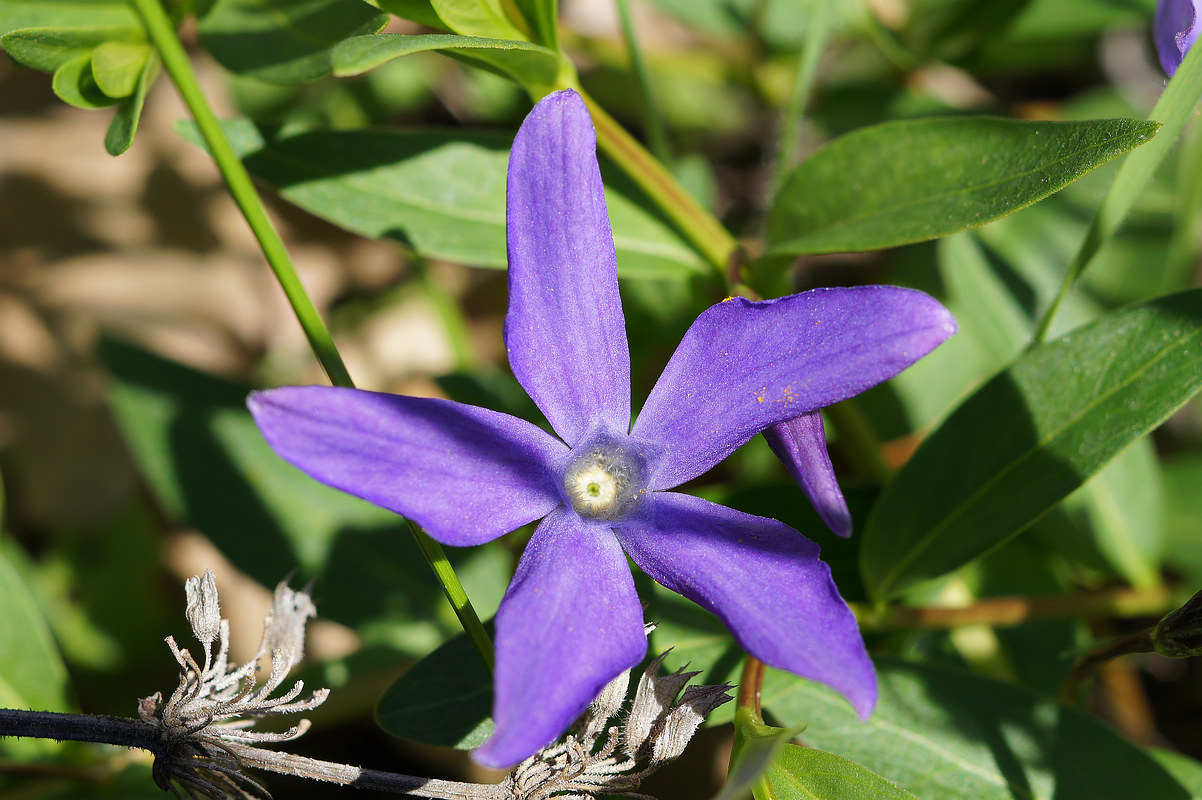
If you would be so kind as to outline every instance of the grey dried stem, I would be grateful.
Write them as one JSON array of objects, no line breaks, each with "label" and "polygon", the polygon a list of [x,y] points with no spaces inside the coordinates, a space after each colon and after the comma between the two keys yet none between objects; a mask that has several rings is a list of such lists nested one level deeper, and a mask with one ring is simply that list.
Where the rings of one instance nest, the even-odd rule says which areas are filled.
[{"label": "grey dried stem", "polygon": [[[317,612],[307,591],[294,591],[283,583],[277,587],[257,653],[242,665],[229,660],[229,624],[221,619],[215,577],[208,571],[186,581],[186,616],[203,651],[203,664],[170,637],[166,640],[180,668],[180,681],[168,700],[159,693],[138,702],[139,720],[83,715],[0,709],[0,734],[109,743],[146,749],[154,754],[153,778],[159,786],[179,798],[271,798],[265,786],[244,772],[253,769],[352,786],[448,800],[583,800],[603,794],[646,799],[635,791],[646,776],[680,755],[708,713],[731,699],[728,685],[684,687],[696,673],[659,674],[664,655],[654,658],[643,673],[628,711],[624,710],[630,679],[629,670],[608,684],[561,743],[551,744],[521,764],[501,783],[488,785],[430,779],[372,770],[269,750],[261,746],[294,740],[310,727],[306,719],[280,733],[250,730],[262,718],[310,711],[325,702],[330,692],[323,688],[300,700],[304,684],[299,680],[276,697],[292,669],[302,660],[305,625]],[[259,684],[260,660],[270,656],[271,669],[266,681]]]}]

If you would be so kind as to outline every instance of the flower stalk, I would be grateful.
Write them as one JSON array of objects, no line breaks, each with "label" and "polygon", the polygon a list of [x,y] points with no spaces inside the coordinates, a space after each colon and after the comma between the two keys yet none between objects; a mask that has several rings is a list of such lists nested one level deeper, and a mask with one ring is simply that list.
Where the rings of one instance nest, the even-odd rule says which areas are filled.
[{"label": "flower stalk", "polygon": [[[198,129],[232,196],[255,236],[264,255],[294,312],[315,356],[333,385],[350,388],[354,384],[329,331],[307,293],[295,270],[286,248],[271,221],[247,171],[229,143],[199,84],[173,24],[158,0],[132,0],[143,20],[151,40],[160,53],[165,69],[194,118]],[[417,526],[410,523],[410,529],[462,626],[473,642],[485,663],[492,667],[491,641],[442,547]]]}]

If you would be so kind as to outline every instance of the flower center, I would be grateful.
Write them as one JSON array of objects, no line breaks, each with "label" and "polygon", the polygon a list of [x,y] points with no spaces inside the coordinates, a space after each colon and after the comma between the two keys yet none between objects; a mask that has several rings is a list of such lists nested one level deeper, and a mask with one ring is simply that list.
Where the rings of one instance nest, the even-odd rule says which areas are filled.
[{"label": "flower center", "polygon": [[568,466],[564,476],[564,487],[567,498],[574,510],[584,518],[615,520],[628,515],[635,507],[643,489],[643,462],[636,454],[621,446],[610,442],[598,442],[578,449],[579,453]]}]

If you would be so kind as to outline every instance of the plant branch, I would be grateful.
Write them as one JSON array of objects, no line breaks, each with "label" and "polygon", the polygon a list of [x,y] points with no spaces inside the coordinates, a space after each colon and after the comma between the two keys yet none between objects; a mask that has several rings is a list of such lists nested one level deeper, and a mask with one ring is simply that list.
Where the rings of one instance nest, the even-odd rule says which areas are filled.
[{"label": "plant branch", "polygon": [[[239,766],[362,788],[408,794],[412,796],[450,800],[504,800],[510,796],[505,784],[478,784],[432,779],[373,770],[264,749],[234,742],[222,742],[222,750],[236,757]],[[88,742],[143,749],[152,753],[156,759],[173,757],[170,748],[175,744],[164,738],[160,728],[139,719],[39,711],[0,709],[0,737],[11,736]]]},{"label": "plant branch", "polygon": [[878,632],[901,630],[944,629],[972,625],[1007,627],[1038,620],[1053,619],[1115,618],[1154,616],[1163,614],[1172,608],[1171,594],[1168,588],[1162,586],[1146,589],[1119,588],[1077,594],[1034,597],[1019,596],[987,599],[962,608],[914,607],[897,605],[876,609],[864,604],[851,604],[862,630]]}]

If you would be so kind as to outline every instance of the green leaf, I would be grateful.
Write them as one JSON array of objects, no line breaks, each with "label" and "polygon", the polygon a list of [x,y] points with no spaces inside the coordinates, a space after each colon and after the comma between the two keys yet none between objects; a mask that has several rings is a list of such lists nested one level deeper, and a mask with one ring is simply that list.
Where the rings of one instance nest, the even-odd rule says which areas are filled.
[{"label": "green leaf", "polygon": [[[877,659],[880,697],[872,718],[862,723],[842,697],[824,686],[770,669],[763,688],[763,704],[782,725],[806,725],[804,739],[816,748],[844,756],[926,800],[1096,800],[1100,798],[1156,798],[1160,800],[1189,800],[1190,796],[1157,762],[1099,721],[1012,686],[959,671]],[[862,797],[854,792],[843,796]]]},{"label": "green leaf", "polygon": [[1066,507],[1084,518],[1099,553],[1114,572],[1136,587],[1147,588],[1160,584],[1160,564],[1165,534],[1165,502],[1155,447],[1147,438],[1136,441],[1065,501]]},{"label": "green leaf", "polygon": [[37,70],[53,73],[66,63],[89,53],[101,45],[109,42],[132,43],[145,42],[145,34],[141,28],[120,26],[89,28],[38,28],[13,30],[3,35],[0,41],[5,51],[18,63]]},{"label": "green leaf", "polygon": [[397,34],[378,34],[351,38],[336,45],[331,54],[332,72],[341,77],[361,74],[393,59],[418,52],[438,51],[480,62],[512,79],[537,96],[550,92],[555,84],[561,65],[559,56],[551,50],[528,42],[490,39],[442,34],[413,35]]},{"label": "green leaf", "polygon": [[210,9],[199,18],[199,31],[206,48],[224,67],[237,74],[275,83],[304,83],[330,74],[330,47],[345,38],[376,32],[387,23],[387,15],[358,0],[216,0]]},{"label": "green leaf", "polygon": [[985,223],[1036,202],[1089,171],[1149,140],[1159,128],[1158,123],[1133,119],[1098,120],[1082,122],[1034,122],[982,117],[954,117],[889,122],[853,132],[831,142],[794,169],[781,189],[768,220],[769,255],[795,255],[880,249],[933,238]]},{"label": "green leaf", "polygon": [[557,20],[558,13],[557,0],[514,0],[515,4],[529,24],[534,34],[533,38],[537,43],[541,44],[554,51],[558,51]]},{"label": "green leaf", "polygon": [[141,22],[131,4],[122,0],[3,0],[0,4],[0,32],[6,33],[21,28],[49,28],[119,26],[141,29]]},{"label": "green leaf", "polygon": [[1152,748],[1149,752],[1155,760],[1161,764],[1182,786],[1188,789],[1192,800],[1202,800],[1202,763],[1195,759],[1180,753],[1156,748]]},{"label": "green leaf", "polygon": [[501,0],[431,0],[431,6],[439,18],[443,20],[451,31],[467,36],[476,36],[497,39],[523,39],[527,38],[506,15]]},{"label": "green leaf", "polygon": [[432,6],[430,0],[377,0],[377,5],[383,10],[426,26],[439,29],[445,29],[449,26],[437,15]]},{"label": "green leaf", "polygon": [[755,791],[758,798],[762,777],[777,758],[778,754],[797,733],[797,731],[769,726],[756,719],[749,708],[738,708],[735,717],[735,738],[731,759],[731,766],[722,789],[713,800],[741,800],[750,792]]},{"label": "green leaf", "polygon": [[153,51],[149,44],[111,41],[102,44],[95,49],[92,58],[92,72],[97,85],[108,97],[123,98],[132,95],[145,71]]},{"label": "green leaf", "polygon": [[213,539],[228,557],[267,586],[301,565],[310,574],[318,571],[326,562],[340,532],[350,528],[367,529],[396,524],[396,515],[308,478],[276,455],[263,439],[244,405],[248,388],[201,373],[128,345],[105,341],[100,354],[111,373],[110,403],[140,470],[169,515],[188,522]]},{"label": "green leaf", "polygon": [[127,151],[133,142],[137,129],[147,93],[157,77],[160,63],[157,53],[152,52],[144,64],[140,73],[133,93],[122,102],[109,126],[105,140],[106,151],[111,155],[117,156]]},{"label": "green leaf", "polygon": [[1083,483],[1123,449],[1155,427],[1202,388],[1202,370],[1198,369],[1198,349],[1202,341],[1202,290],[1193,290],[1114,312],[1057,341],[1035,348],[974,393],[932,434],[886,488],[868,520],[864,534],[862,569],[869,591],[879,599],[891,596],[922,580],[940,576],[968,562],[1016,534]]},{"label": "green leaf", "polygon": [[[484,267],[505,268],[504,202],[509,137],[459,132],[402,132],[378,130],[304,133],[267,141],[245,120],[225,125],[231,143],[252,173],[277,189],[283,197],[314,214],[362,236],[395,238],[425,257]],[[608,176],[607,197],[618,256],[618,271],[628,276],[707,274],[707,267],[665,220],[636,203],[637,191],[618,176]]]},{"label": "green leaf", "polygon": [[110,97],[104,94],[95,81],[91,65],[92,58],[90,53],[84,53],[64,63],[55,71],[52,81],[52,89],[61,100],[75,107],[91,110],[107,107],[119,102],[119,98]]},{"label": "green leaf", "polygon": [[491,718],[492,696],[492,676],[467,637],[462,634],[451,639],[405,672],[382,696],[376,710],[376,719],[381,728],[392,735],[428,744],[466,749],[477,747],[493,734],[494,726]]},{"label": "green leaf", "polygon": [[7,538],[0,541],[0,626],[0,640],[4,645],[0,650],[0,707],[56,711],[69,710],[66,696],[67,673],[33,593],[13,564],[13,559],[21,557],[14,543]]},{"label": "green leaf", "polygon": [[790,744],[781,749],[763,776],[763,789],[756,793],[757,800],[843,800],[850,797],[859,800],[919,800],[916,796],[876,773],[846,758],[817,749]]}]

